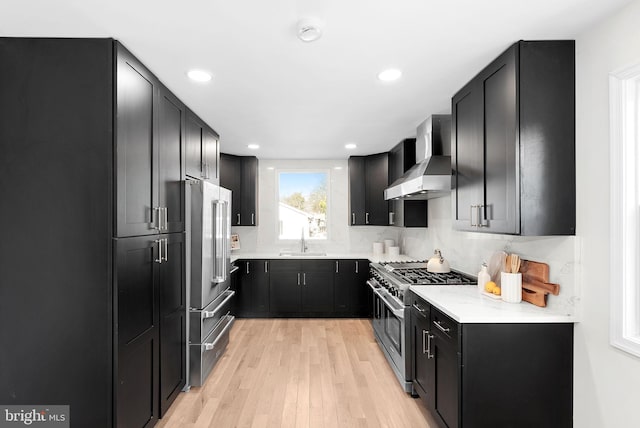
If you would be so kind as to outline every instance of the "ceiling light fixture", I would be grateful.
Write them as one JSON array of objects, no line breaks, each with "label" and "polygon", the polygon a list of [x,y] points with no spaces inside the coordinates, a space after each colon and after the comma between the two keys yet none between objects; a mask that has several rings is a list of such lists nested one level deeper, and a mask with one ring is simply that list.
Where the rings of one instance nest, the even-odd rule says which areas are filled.
[{"label": "ceiling light fixture", "polygon": [[385,82],[389,82],[397,80],[401,77],[402,73],[400,70],[396,69],[388,69],[383,71],[378,74],[378,79]]},{"label": "ceiling light fixture", "polygon": [[349,150],[352,150],[358,147],[357,146],[355,143],[349,143],[344,146],[344,147]]},{"label": "ceiling light fixture", "polygon": [[194,81],[202,83],[210,81],[212,77],[211,73],[207,72],[207,71],[195,69],[194,69],[187,71],[187,76]]},{"label": "ceiling light fixture", "polygon": [[297,24],[297,35],[299,39],[305,42],[311,42],[315,41],[321,37],[323,24],[319,19],[313,18],[304,18],[299,20]]},{"label": "ceiling light fixture", "polygon": [[260,148],[261,147],[257,144],[251,143],[253,144],[248,144],[247,147],[252,150],[256,150]]}]

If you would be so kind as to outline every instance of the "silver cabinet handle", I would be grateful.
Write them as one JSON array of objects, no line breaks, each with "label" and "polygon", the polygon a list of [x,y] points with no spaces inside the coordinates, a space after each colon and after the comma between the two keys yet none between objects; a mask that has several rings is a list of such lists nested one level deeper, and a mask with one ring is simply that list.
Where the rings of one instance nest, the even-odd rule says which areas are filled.
[{"label": "silver cabinet handle", "polygon": [[164,261],[167,262],[168,262],[168,238],[165,238],[164,241],[165,252],[164,253]]},{"label": "silver cabinet handle", "polygon": [[427,350],[426,348],[427,354],[427,358],[430,359],[434,358],[434,355],[431,351],[431,341],[434,337],[434,336],[429,334],[429,331],[426,331],[427,345]]},{"label": "silver cabinet handle", "polygon": [[250,272],[249,266],[249,262],[246,262],[246,274],[249,274]]},{"label": "silver cabinet handle", "polygon": [[214,317],[217,311],[221,308],[223,308],[226,303],[231,299],[232,299],[235,294],[235,291],[230,291],[229,295],[222,301],[214,311],[203,311],[202,313],[202,317],[203,319],[210,318]]},{"label": "silver cabinet handle", "polygon": [[255,225],[254,213],[252,213],[251,216],[251,224],[254,225]]},{"label": "silver cabinet handle", "polygon": [[428,352],[427,343],[427,339],[428,331],[427,331],[423,329],[422,332],[422,353],[425,354]]},{"label": "silver cabinet handle", "polygon": [[265,261],[264,264],[264,272],[267,273],[269,272],[268,267],[268,261]]},{"label": "silver cabinet handle", "polygon": [[300,273],[297,273],[297,285],[300,285]]},{"label": "silver cabinet handle", "polygon": [[389,215],[389,224],[392,225],[394,224],[394,217],[395,213],[394,212],[390,212]]},{"label": "silver cabinet handle", "polygon": [[168,229],[168,208],[166,207],[163,208],[164,216],[164,230],[167,231]]},{"label": "silver cabinet handle", "polygon": [[440,321],[435,321],[434,319],[433,323],[439,330],[445,333],[451,332],[450,331],[450,329],[448,328],[443,327],[440,323]]},{"label": "silver cabinet handle", "polygon": [[237,224],[239,225],[241,221],[241,214],[239,213],[237,213]]},{"label": "silver cabinet handle", "polygon": [[219,341],[223,338],[225,333],[227,333],[232,326],[235,320],[235,316],[228,315],[227,316],[229,320],[224,328],[219,334],[217,338],[211,343],[207,343],[203,344],[204,348],[205,351],[209,351],[213,350]]},{"label": "silver cabinet handle", "polygon": [[355,261],[355,272],[356,274],[359,273],[359,262],[357,261]]},{"label": "silver cabinet handle", "polygon": [[303,273],[303,285],[306,285],[306,273]]},{"label": "silver cabinet handle", "polygon": [[153,241],[158,244],[158,258],[154,260],[155,262],[160,264],[163,262],[162,249],[162,239],[157,240]]},{"label": "silver cabinet handle", "polygon": [[355,225],[356,223],[355,213],[352,213],[352,224]]},{"label": "silver cabinet handle", "polygon": [[369,213],[367,213],[369,212],[365,213],[365,224],[369,224]]},{"label": "silver cabinet handle", "polygon": [[415,309],[419,312],[423,314],[427,313],[426,312],[426,309],[423,309],[419,307],[415,302],[414,304],[413,302],[412,307]]},{"label": "silver cabinet handle", "polygon": [[336,259],[335,264],[335,273],[339,273],[339,263]]},{"label": "silver cabinet handle", "polygon": [[161,208],[159,207],[153,207],[151,210],[151,217],[150,228],[160,231],[161,229]]},{"label": "silver cabinet handle", "polygon": [[473,222],[473,209],[478,207],[476,206],[478,205],[470,205],[470,226],[473,227],[477,226],[478,225]]}]

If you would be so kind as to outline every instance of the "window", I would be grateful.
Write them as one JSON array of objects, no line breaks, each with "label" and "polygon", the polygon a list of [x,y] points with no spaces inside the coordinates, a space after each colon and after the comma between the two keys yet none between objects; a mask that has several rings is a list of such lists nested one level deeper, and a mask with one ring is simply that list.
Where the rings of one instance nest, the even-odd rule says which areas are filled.
[{"label": "window", "polygon": [[327,239],[328,177],[328,172],[309,171],[311,172],[279,172],[278,177],[279,201],[279,239],[300,239],[304,232],[305,239]]},{"label": "window", "polygon": [[611,344],[632,354],[640,357],[640,173],[640,153],[638,149],[640,130],[640,63],[617,71],[610,74],[611,192],[611,332]]}]

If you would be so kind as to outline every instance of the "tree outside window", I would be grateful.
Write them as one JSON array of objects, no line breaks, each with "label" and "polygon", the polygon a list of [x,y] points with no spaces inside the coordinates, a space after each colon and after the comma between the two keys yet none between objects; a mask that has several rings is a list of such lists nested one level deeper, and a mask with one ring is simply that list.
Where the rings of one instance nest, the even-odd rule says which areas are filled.
[{"label": "tree outside window", "polygon": [[300,239],[303,232],[306,239],[327,239],[327,200],[328,172],[279,172],[279,239]]}]

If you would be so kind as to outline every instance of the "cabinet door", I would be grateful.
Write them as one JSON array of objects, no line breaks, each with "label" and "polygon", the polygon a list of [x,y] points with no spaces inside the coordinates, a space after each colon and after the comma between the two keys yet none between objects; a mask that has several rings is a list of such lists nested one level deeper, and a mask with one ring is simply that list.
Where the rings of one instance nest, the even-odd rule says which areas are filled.
[{"label": "cabinet door", "polygon": [[117,45],[116,92],[116,152],[117,156],[116,177],[116,236],[122,237],[153,234],[158,233],[158,198],[157,151],[154,142],[156,115],[156,98],[158,82],[152,74],[125,49],[121,45]]},{"label": "cabinet door", "polygon": [[365,225],[365,202],[366,198],[365,191],[366,182],[365,167],[365,157],[361,156],[352,156],[348,158],[349,180],[349,201],[350,205],[349,216],[350,214],[349,223],[351,225]]},{"label": "cabinet door", "polygon": [[270,285],[270,312],[276,315],[284,315],[288,314],[299,313],[301,309],[302,275],[300,262],[297,260],[271,260]]},{"label": "cabinet door", "polygon": [[241,179],[240,206],[240,225],[247,226],[256,226],[258,221],[257,215],[258,181],[258,159],[253,156],[242,157]]},{"label": "cabinet door", "polygon": [[362,317],[370,317],[372,309],[371,305],[372,297],[372,289],[366,284],[369,277],[369,260],[365,259],[359,259],[355,260],[356,286],[354,292],[355,301],[353,303],[353,309],[354,315]]},{"label": "cabinet door", "polygon": [[269,302],[270,304],[270,262],[267,260],[253,260],[250,262],[251,280],[251,303],[252,313],[259,314],[268,314],[270,310]]},{"label": "cabinet door", "polygon": [[158,145],[159,206],[163,208],[160,214],[163,218],[163,232],[181,232],[185,230],[184,213],[184,203],[185,199],[183,182],[184,178],[184,161],[185,119],[186,109],[184,105],[165,88],[161,86],[159,98],[159,113],[157,147]]},{"label": "cabinet door", "polygon": [[433,350],[431,344],[433,340],[433,334],[430,330],[429,305],[424,302],[417,302],[411,310],[411,322],[413,359],[412,357],[413,383],[414,388],[428,408],[435,408],[435,365],[435,361],[432,355]]},{"label": "cabinet door", "polygon": [[116,268],[114,289],[117,301],[116,312],[114,316],[117,339],[117,359],[115,363],[117,380],[116,387],[116,414],[117,426],[130,427],[143,427],[155,425],[159,414],[159,310],[158,275],[159,265],[159,243],[149,237],[135,237],[116,240],[115,249]]},{"label": "cabinet door", "polygon": [[236,226],[240,225],[241,213],[241,178],[242,158],[237,156],[221,153],[220,158],[220,186],[232,191],[231,222],[232,226]]},{"label": "cabinet door", "polygon": [[251,311],[252,291],[251,263],[247,260],[238,262],[239,269],[238,274],[238,287],[236,291],[237,293],[235,297],[237,316],[243,317],[250,316]]},{"label": "cabinet door", "polygon": [[352,311],[355,298],[354,295],[354,291],[357,287],[357,277],[355,271],[355,260],[348,260],[336,260],[335,263],[334,288],[334,311],[337,313],[342,313],[347,314]]},{"label": "cabinet door", "polygon": [[302,312],[326,313],[333,311],[334,293],[334,262],[330,260],[301,260],[302,271],[301,302],[301,308]]},{"label": "cabinet door", "polygon": [[186,317],[185,262],[184,233],[160,235],[164,247],[163,256],[165,260],[159,266],[160,320],[160,418],[164,415],[186,383]]},{"label": "cabinet door", "polygon": [[457,323],[437,310],[432,308],[431,313],[431,322],[430,326],[433,337],[431,343],[434,362],[434,382],[433,386],[434,396],[433,400],[435,413],[445,422],[447,427],[458,427],[460,419],[460,356],[458,346],[458,334],[459,328]]},{"label": "cabinet door", "polygon": [[481,208],[481,223],[486,230],[493,232],[514,234],[519,232],[519,209],[518,211],[519,179],[516,169],[518,158],[518,112],[516,101],[516,55],[517,51],[515,47],[505,52],[484,70],[480,78],[483,86],[484,140],[485,163],[484,168],[485,194]]},{"label": "cabinet door", "polygon": [[365,160],[366,181],[365,190],[366,209],[365,216],[365,224],[370,225],[380,225],[384,226],[388,225],[389,204],[384,198],[384,191],[388,185],[388,153],[378,154],[367,156]]},{"label": "cabinet door", "polygon": [[202,130],[202,149],[203,169],[204,177],[206,180],[215,184],[219,184],[219,136],[212,129],[205,125]]},{"label": "cabinet door", "polygon": [[452,99],[452,162],[453,174],[452,209],[453,225],[456,230],[477,230],[479,222],[480,206],[484,200],[484,163],[482,117],[482,93],[475,79],[458,92]]},{"label": "cabinet door", "polygon": [[193,112],[187,109],[186,124],[185,157],[185,169],[186,175],[200,179],[204,178],[203,170],[202,147],[202,132],[203,128],[202,123]]}]

